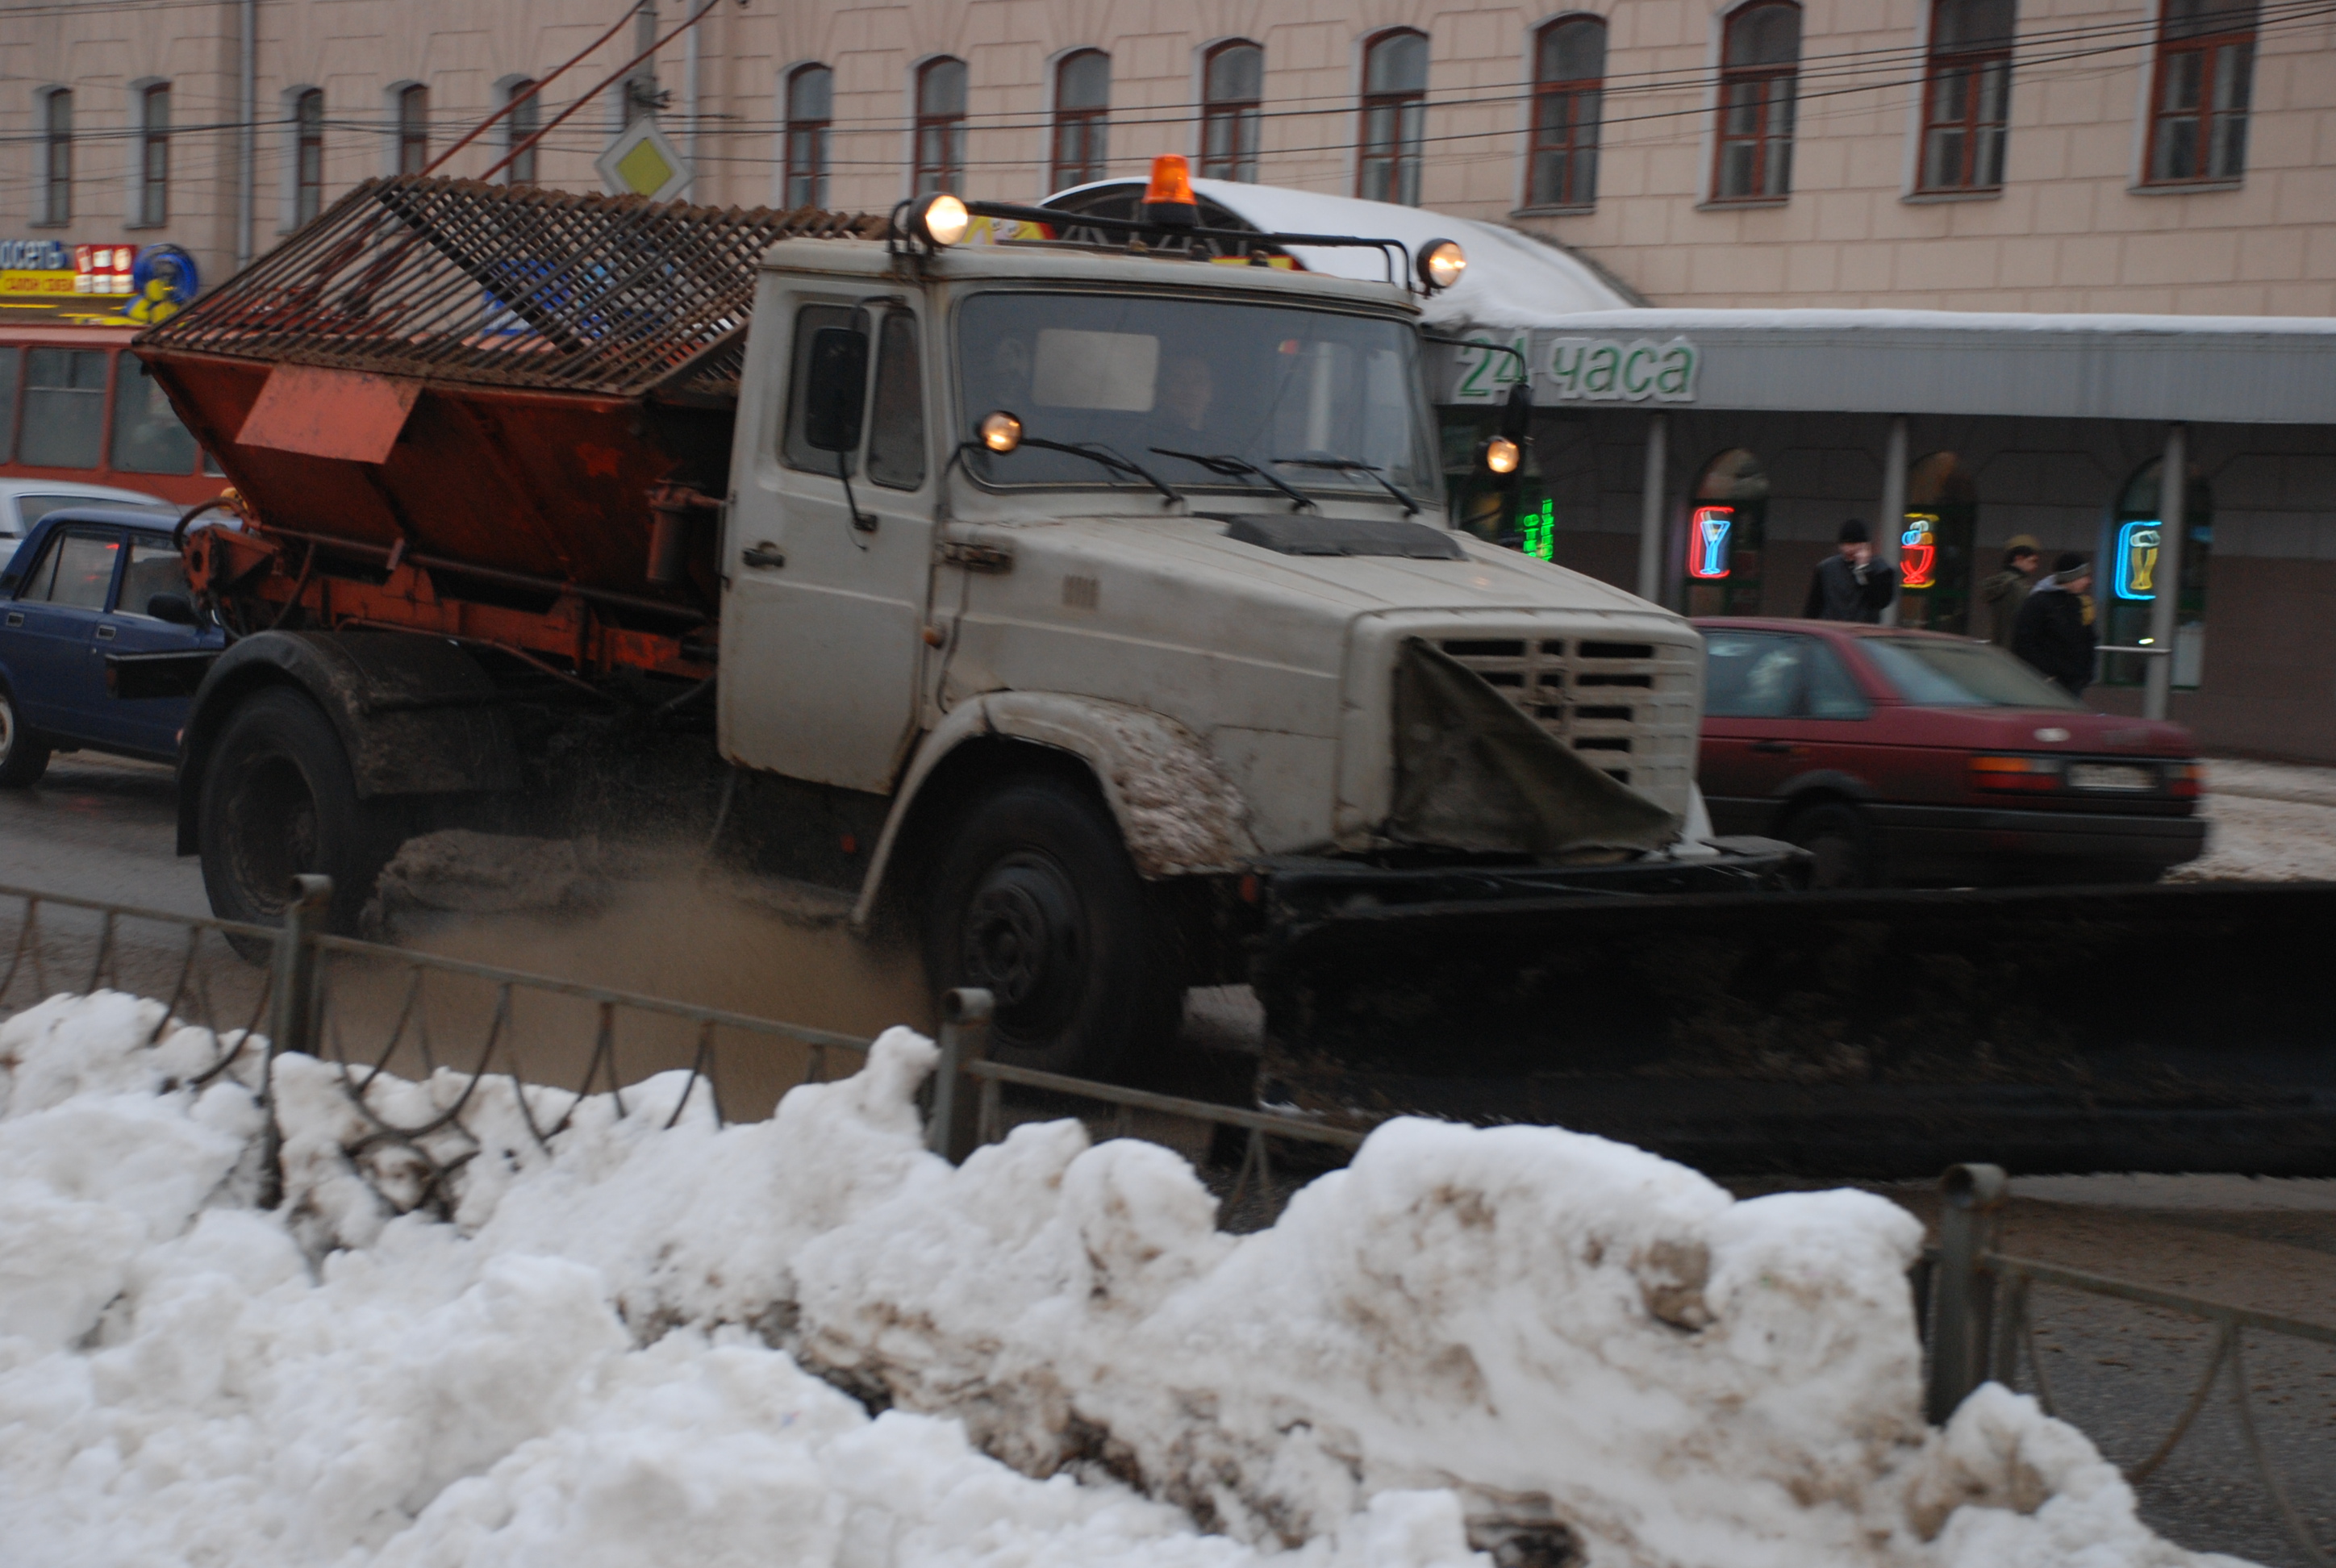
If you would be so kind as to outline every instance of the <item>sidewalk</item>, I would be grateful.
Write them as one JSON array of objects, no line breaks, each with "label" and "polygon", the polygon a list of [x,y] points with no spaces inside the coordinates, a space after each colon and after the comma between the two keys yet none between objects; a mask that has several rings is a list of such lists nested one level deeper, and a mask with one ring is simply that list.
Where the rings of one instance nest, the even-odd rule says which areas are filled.
[{"label": "sidewalk", "polygon": [[2213,759],[2207,763],[2206,792],[2200,811],[2213,822],[2206,855],[2172,872],[2172,881],[2267,880],[2336,880],[2336,767]]}]

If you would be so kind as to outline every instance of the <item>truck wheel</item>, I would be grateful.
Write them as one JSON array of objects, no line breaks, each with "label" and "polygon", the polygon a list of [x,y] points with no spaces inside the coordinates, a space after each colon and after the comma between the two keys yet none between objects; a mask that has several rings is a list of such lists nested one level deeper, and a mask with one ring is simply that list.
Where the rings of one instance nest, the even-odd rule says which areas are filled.
[{"label": "truck wheel", "polygon": [[925,926],[928,972],[934,988],[981,987],[994,994],[991,1052],[999,1060],[1043,1070],[1097,1076],[1171,1041],[1180,1018],[1181,985],[1169,929],[1102,803],[1070,784],[1046,777],[1007,782],[977,801],[952,835],[931,886]]},{"label": "truck wheel", "polygon": [[381,815],[360,800],[339,735],[313,702],[289,688],[262,689],[237,709],[214,744],[201,784],[197,833],[205,884],[213,912],[221,918],[259,924],[279,923],[295,873],[323,873],[335,881],[328,928],[345,933],[355,930],[357,915],[394,845]]},{"label": "truck wheel", "polygon": [[10,689],[0,684],[0,787],[24,788],[35,784],[44,774],[51,757],[51,746],[24,723]]},{"label": "truck wheel", "polygon": [[1867,887],[1874,883],[1873,836],[1863,814],[1853,805],[1835,801],[1811,804],[1795,813],[1784,826],[1781,836],[1810,852],[1814,860],[1809,886],[1815,889]]}]

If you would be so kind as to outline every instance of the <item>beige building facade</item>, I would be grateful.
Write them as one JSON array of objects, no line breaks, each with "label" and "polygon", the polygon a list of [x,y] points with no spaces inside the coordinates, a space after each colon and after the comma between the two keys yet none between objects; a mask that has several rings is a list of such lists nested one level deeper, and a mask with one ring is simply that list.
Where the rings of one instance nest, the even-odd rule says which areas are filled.
[{"label": "beige building facade", "polygon": [[[535,125],[568,112],[521,172],[550,185],[597,187],[592,161],[631,113],[652,112],[696,163],[696,200],[884,209],[922,184],[1023,200],[1083,178],[1138,173],[1165,151],[1227,178],[1400,200],[1523,227],[1578,248],[1653,303],[1677,307],[1815,306],[2292,315],[2336,315],[2336,14],[2314,0],[1593,0],[1541,9],[1483,0],[1100,0],[714,1],[690,34],[665,46],[649,80],[572,105],[631,56],[644,27],[670,32],[703,0],[668,0],[630,17],[619,0],[228,0],[192,5],[0,5],[0,129],[14,154],[0,186],[0,239],[184,245],[215,278],[365,176],[427,163],[472,125],[606,31],[609,41],[542,93]],[[449,162],[449,172],[481,174],[508,148],[500,130]]]}]

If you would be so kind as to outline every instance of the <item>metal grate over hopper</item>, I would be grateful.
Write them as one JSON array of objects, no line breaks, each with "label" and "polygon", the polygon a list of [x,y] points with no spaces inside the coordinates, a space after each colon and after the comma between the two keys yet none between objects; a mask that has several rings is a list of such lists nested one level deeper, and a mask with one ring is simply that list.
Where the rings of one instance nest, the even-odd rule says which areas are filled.
[{"label": "metal grate over hopper", "polygon": [[440,381],[634,397],[661,386],[719,379],[752,308],[755,264],[770,244],[787,237],[880,239],[885,219],[816,209],[719,209],[408,175],[367,180],[241,275],[140,340],[141,348],[310,365]]}]

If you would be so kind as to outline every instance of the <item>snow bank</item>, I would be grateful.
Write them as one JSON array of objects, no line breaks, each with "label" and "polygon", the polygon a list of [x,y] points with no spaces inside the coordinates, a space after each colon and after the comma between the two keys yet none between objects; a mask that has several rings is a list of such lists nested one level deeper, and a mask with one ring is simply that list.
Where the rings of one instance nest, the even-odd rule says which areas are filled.
[{"label": "snow bank", "polygon": [[[1090,1144],[1076,1123],[1030,1125],[956,1169],[922,1153],[911,1096],[933,1048],[896,1029],[854,1079],[794,1090],[769,1122],[717,1129],[697,1098],[669,1131],[679,1074],[582,1104],[547,1154],[508,1084],[485,1083],[429,1151],[460,1170],[431,1193],[412,1152],[374,1139],[326,1066],[294,1057],[277,1064],[287,1198],[280,1212],[254,1210],[261,1122],[242,1062],[198,1083],[219,1055],[208,1032],[180,1027],[149,1049],[154,1004],[103,995],[55,999],[0,1026],[0,1535],[10,1561],[88,1564],[920,1564],[1555,1568],[1560,1564],[2170,1564],[2195,1563],[2136,1524],[2130,1492],[2078,1434],[1999,1389],[1971,1400],[1943,1436],[1923,1428],[1903,1268],[1918,1238],[1903,1212],[1864,1193],[1786,1194],[1738,1203],[1696,1174],[1634,1150],[1557,1130],[1393,1123],[1258,1235],[1226,1237],[1190,1167],[1144,1143]],[[378,1084],[375,1109],[409,1125],[454,1104],[462,1083]],[[538,1123],[557,1122],[569,1096],[530,1090]]]}]

